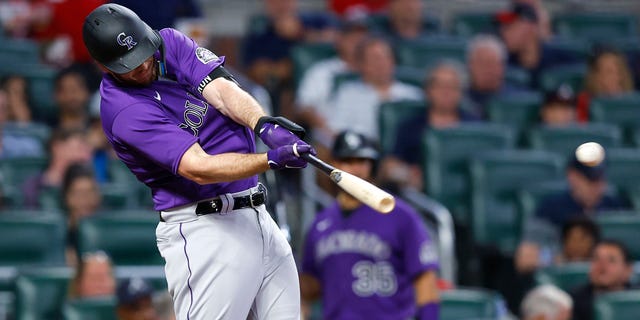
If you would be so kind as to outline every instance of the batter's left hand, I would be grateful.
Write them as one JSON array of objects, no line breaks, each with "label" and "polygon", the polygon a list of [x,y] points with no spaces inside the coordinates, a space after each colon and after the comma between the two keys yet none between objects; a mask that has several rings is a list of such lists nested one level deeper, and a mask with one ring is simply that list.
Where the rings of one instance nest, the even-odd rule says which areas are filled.
[{"label": "batter's left hand", "polygon": [[283,117],[263,117],[257,126],[256,133],[261,139],[271,150],[282,146],[304,143],[301,139],[304,137],[305,130],[300,126],[293,122]]}]

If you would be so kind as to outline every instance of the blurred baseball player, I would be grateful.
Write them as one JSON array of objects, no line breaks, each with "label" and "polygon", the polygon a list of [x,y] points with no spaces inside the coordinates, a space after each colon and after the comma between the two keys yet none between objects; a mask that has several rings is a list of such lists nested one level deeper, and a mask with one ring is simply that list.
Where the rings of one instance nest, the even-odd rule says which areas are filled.
[{"label": "blurred baseball player", "polygon": [[[120,158],[140,180],[150,187],[156,210],[160,212],[160,222],[156,230],[158,249],[166,261],[165,272],[178,319],[299,319],[299,289],[296,270],[290,247],[265,208],[265,191],[258,184],[257,174],[272,169],[305,167],[306,163],[298,155],[316,152],[297,136],[303,133],[300,127],[283,118],[267,117],[254,99],[239,87],[231,75],[223,68],[224,57],[220,57],[173,29],[153,30],[129,9],[115,4],[104,4],[87,16],[83,26],[83,34],[85,45],[104,73],[100,89],[102,122],[105,133]],[[255,154],[254,130],[270,149],[267,153]]]},{"label": "blurred baseball player", "polygon": [[[344,192],[339,192],[337,202],[317,215],[308,232],[305,244],[301,278],[301,291],[303,300],[308,303],[321,296],[325,319],[438,319],[439,301],[437,286],[437,252],[418,213],[405,203],[397,199],[396,208],[388,214],[379,214]],[[379,156],[379,152],[375,144],[359,133],[348,131],[338,134],[332,151],[336,167],[364,179],[370,179]]]}]

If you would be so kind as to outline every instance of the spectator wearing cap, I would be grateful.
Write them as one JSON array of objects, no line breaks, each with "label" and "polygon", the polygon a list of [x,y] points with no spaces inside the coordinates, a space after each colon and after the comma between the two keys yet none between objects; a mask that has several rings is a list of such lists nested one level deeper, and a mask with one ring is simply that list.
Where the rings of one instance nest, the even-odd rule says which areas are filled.
[{"label": "spectator wearing cap", "polygon": [[540,110],[540,120],[543,125],[558,127],[566,126],[574,124],[576,121],[576,101],[574,92],[570,85],[566,84],[563,84],[556,89],[546,93],[544,102]]},{"label": "spectator wearing cap", "polygon": [[[591,219],[598,211],[624,209],[630,206],[622,199],[606,193],[607,189],[605,151],[600,145],[592,142],[579,146],[566,167],[566,179],[568,183],[568,189],[559,193],[550,195],[542,199],[537,208],[534,216],[525,224],[524,239],[516,251],[515,258],[515,268],[521,273],[529,273],[539,267],[553,263],[554,252],[559,250],[559,235],[563,226],[575,219]],[[593,152],[583,152],[593,146]]]},{"label": "spectator wearing cap", "polygon": [[578,320],[589,320],[594,319],[593,311],[596,297],[602,294],[621,291],[637,288],[631,282],[633,271],[633,263],[627,247],[623,244],[617,241],[611,240],[602,240],[595,247],[589,271],[589,278],[588,283],[569,291],[575,303],[573,313],[573,319]]},{"label": "spectator wearing cap", "polygon": [[152,287],[146,280],[139,278],[132,278],[130,279],[126,279],[118,284],[116,294],[117,292],[117,312],[118,320],[157,320],[158,318],[153,303],[153,296],[154,292]]},{"label": "spectator wearing cap", "polygon": [[498,28],[498,33],[505,43],[508,53],[508,63],[509,67],[520,68],[528,72],[531,78],[532,84],[534,88],[538,87],[540,73],[544,70],[551,67],[563,64],[578,62],[578,57],[568,52],[554,49],[546,45],[541,37],[538,25],[538,17],[535,9],[528,3],[517,2],[513,4],[509,10],[498,12],[494,17],[494,21]]},{"label": "spectator wearing cap", "polygon": [[367,19],[366,15],[351,15],[343,18],[340,24],[340,29],[335,46],[337,52],[337,56],[319,61],[310,66],[303,76],[296,92],[296,112],[300,122],[312,129],[312,136],[319,144],[328,148],[331,144],[333,138],[327,122],[330,118],[332,110],[329,102],[334,92],[334,80],[341,74],[356,74],[358,66],[358,60],[356,56],[356,46],[365,39],[368,33]]}]

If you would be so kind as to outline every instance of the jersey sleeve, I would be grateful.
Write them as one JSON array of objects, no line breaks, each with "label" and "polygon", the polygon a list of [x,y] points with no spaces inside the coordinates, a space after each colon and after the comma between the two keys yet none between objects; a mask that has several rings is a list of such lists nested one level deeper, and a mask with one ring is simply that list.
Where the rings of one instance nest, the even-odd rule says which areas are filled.
[{"label": "jersey sleeve", "polygon": [[112,131],[115,142],[123,145],[127,148],[132,149],[172,173],[177,174],[180,161],[183,155],[189,147],[199,140],[194,136],[181,129],[164,114],[158,107],[151,104],[137,103],[123,109],[114,119],[112,127]]},{"label": "jersey sleeve", "polygon": [[406,222],[402,231],[402,237],[405,250],[404,261],[406,269],[408,274],[414,276],[426,271],[435,270],[438,268],[438,253],[437,248],[429,235],[426,227],[423,221],[419,218],[418,213],[406,206],[403,208],[408,211]]},{"label": "jersey sleeve", "polygon": [[224,64],[224,57],[219,57],[206,48],[198,46],[196,42],[177,30],[168,28],[160,31],[165,43],[165,53],[168,74],[174,76],[178,82],[189,85],[192,90],[201,92],[205,85],[211,81],[208,76],[213,70]]}]

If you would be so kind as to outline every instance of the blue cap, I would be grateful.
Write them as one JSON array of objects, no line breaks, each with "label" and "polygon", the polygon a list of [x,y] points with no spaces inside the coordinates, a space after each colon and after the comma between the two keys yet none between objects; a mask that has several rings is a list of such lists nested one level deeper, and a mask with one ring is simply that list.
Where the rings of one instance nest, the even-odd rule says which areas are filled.
[{"label": "blue cap", "polygon": [[130,279],[126,279],[118,284],[117,291],[116,293],[119,305],[130,305],[135,303],[141,299],[151,297],[153,293],[153,289],[149,283],[145,280],[141,278],[132,278]]}]

